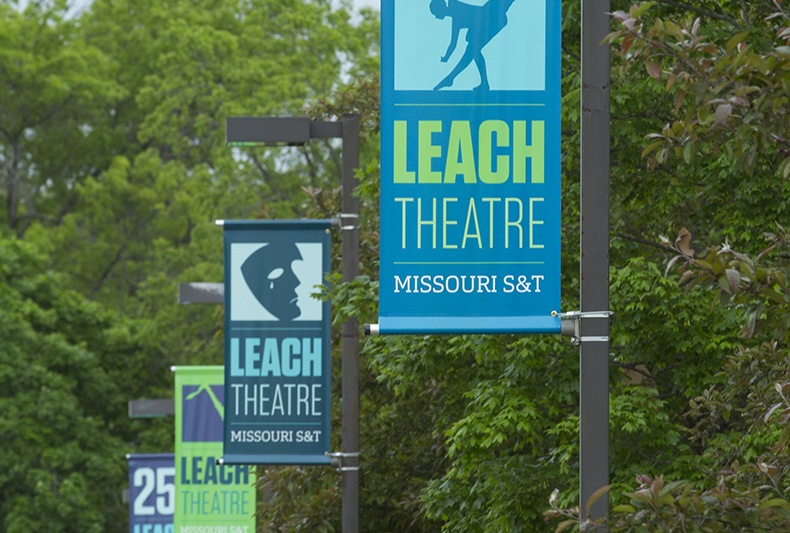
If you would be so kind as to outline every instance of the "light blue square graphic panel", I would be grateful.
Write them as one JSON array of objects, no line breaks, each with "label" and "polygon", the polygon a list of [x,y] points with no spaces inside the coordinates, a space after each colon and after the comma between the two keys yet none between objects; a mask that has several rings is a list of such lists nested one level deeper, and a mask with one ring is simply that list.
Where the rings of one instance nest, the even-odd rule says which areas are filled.
[{"label": "light blue square graphic panel", "polygon": [[285,311],[281,314],[295,321],[322,321],[322,303],[311,295],[319,291],[315,287],[323,283],[322,261],[322,243],[289,243],[273,245],[269,243],[232,243],[230,260],[231,294],[231,320],[264,321],[278,321],[284,318],[263,304],[269,299]]},{"label": "light blue square graphic panel", "polygon": [[476,90],[513,91],[544,91],[546,84],[546,3],[532,0],[397,0],[394,4],[394,90],[399,91],[463,91]]}]

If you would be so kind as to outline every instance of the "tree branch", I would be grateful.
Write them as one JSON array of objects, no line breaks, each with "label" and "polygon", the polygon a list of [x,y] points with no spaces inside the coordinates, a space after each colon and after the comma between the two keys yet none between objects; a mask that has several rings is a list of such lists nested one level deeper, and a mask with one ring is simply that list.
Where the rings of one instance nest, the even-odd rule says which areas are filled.
[{"label": "tree branch", "polygon": [[659,243],[651,241],[621,233],[617,233],[615,236],[622,239],[657,248],[665,252],[670,253],[675,253],[674,251]]},{"label": "tree branch", "polygon": [[743,17],[747,27],[751,26],[749,17],[745,0],[740,0],[740,1]]},{"label": "tree branch", "polygon": [[301,150],[305,160],[310,178],[311,184],[313,188],[319,188],[317,170],[316,166],[313,161],[310,154],[309,147],[303,146]]},{"label": "tree branch", "polygon": [[272,183],[272,175],[257,156],[256,154],[250,153],[249,155],[251,160],[256,167],[261,173],[263,177],[265,183],[269,185]]},{"label": "tree branch", "polygon": [[562,51],[577,61],[581,61],[581,59],[579,55],[570,50],[570,48],[563,44],[562,47]]},{"label": "tree branch", "polygon": [[103,285],[116,265],[123,259],[123,252],[127,249],[127,244],[124,244],[117,252],[114,257],[109,264],[104,270],[101,275],[99,279],[92,289],[90,293],[92,297]]},{"label": "tree branch", "polygon": [[727,21],[740,30],[745,29],[734,19],[726,15],[703,9],[687,4],[676,2],[672,0],[660,0],[658,2],[682,9],[684,9],[715,19]]}]

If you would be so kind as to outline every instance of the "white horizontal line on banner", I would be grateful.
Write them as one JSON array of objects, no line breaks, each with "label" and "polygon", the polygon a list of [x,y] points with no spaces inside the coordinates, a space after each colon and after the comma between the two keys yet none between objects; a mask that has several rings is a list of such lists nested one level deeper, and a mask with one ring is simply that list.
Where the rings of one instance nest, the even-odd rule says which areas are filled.
[{"label": "white horizontal line on banner", "polygon": [[258,422],[231,422],[230,425],[252,425],[275,426],[308,426],[321,425],[321,422],[306,422],[284,423]]},{"label": "white horizontal line on banner", "polygon": [[541,265],[545,262],[528,262],[506,261],[504,262],[393,262],[394,265],[506,265],[510,264],[531,265]]},{"label": "white horizontal line on banner", "polygon": [[307,327],[285,327],[275,328],[263,326],[261,327],[232,327],[231,330],[236,331],[264,331],[286,330],[284,331],[297,330],[321,331],[321,328]]},{"label": "white horizontal line on banner", "polygon": [[539,103],[395,103],[394,107],[545,107],[545,104]]}]

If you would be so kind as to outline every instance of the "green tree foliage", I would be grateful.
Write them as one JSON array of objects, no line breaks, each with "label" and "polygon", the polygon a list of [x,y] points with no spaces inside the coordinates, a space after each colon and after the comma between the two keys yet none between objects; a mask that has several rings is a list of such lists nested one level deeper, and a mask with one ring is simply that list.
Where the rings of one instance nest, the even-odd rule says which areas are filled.
[{"label": "green tree foliage", "polygon": [[[330,187],[338,184],[337,148],[328,143],[280,155],[277,151],[231,150],[224,146],[224,117],[242,115],[299,114],[305,100],[327,92],[345,69],[352,75],[369,68],[371,23],[351,27],[346,10],[333,10],[327,1],[186,2],[176,1],[117,0],[98,3],[80,18],[84,40],[102,52],[113,69],[107,77],[124,92],[99,112],[113,119],[111,127],[100,130],[107,140],[105,149],[114,156],[94,175],[84,175],[70,191],[75,197],[73,209],[55,229],[41,225],[57,267],[77,273],[78,289],[115,306],[125,306],[158,265],[163,247],[175,251],[191,247],[196,232],[207,232],[215,219],[251,217],[264,208],[272,215],[282,217],[304,216],[307,197],[300,187]],[[184,263],[171,266],[169,277],[185,268]],[[214,244],[221,238],[216,231]]]},{"label": "green tree foliage", "polygon": [[[12,98],[0,98],[1,112],[33,117],[1,123],[13,127],[9,140],[0,139],[4,178],[16,183],[15,152],[39,179],[25,182],[34,194],[25,196],[23,209],[40,214],[20,225],[8,219],[8,227],[48,252],[53,268],[65,273],[69,286],[127,316],[137,318],[168,355],[168,363],[218,363],[222,361],[221,323],[214,308],[178,308],[174,296],[179,281],[221,281],[221,233],[213,226],[216,219],[253,217],[258,212],[281,218],[305,216],[310,198],[302,188],[331,189],[339,183],[339,153],[337,144],[327,142],[289,151],[228,149],[224,144],[224,117],[237,115],[300,114],[305,101],[327,92],[342,77],[369,72],[375,65],[373,40],[377,31],[370,14],[353,26],[346,8],[334,9],[329,1],[179,1],[113,0],[96,3],[77,17],[67,18],[65,2],[31,3],[22,13],[3,4],[3,56],[8,61],[0,85]],[[42,137],[67,122],[65,115],[31,114],[27,111],[36,97],[58,113],[63,108],[44,84],[54,83],[69,112],[79,113],[72,129],[57,137]],[[50,166],[28,143],[42,139],[42,153],[84,157],[87,163],[66,172]],[[30,39],[37,31],[48,37],[50,49]],[[14,204],[17,192],[6,194],[7,203]],[[60,57],[71,58],[80,70]],[[95,150],[83,146],[83,137]],[[31,70],[38,60],[42,68]]]},{"label": "green tree foliage", "polygon": [[[18,389],[33,398],[24,412],[31,417],[40,385],[45,379],[59,384],[58,438],[47,443],[48,420],[32,421],[23,428],[10,408],[2,411],[4,433],[15,445],[0,453],[4,466],[3,521],[9,531],[81,530],[123,530],[126,512],[119,496],[126,483],[123,452],[162,452],[172,450],[172,420],[129,421],[125,402],[135,398],[159,398],[172,394],[171,364],[216,364],[222,361],[221,308],[176,305],[177,283],[222,280],[222,237],[213,220],[261,215],[284,218],[305,216],[312,207],[311,193],[322,197],[339,185],[339,144],[330,141],[290,150],[230,149],[223,144],[225,116],[305,114],[304,103],[328,92],[341,80],[369,74],[377,67],[377,25],[370,11],[352,26],[348,6],[322,0],[167,2],[109,0],[96,3],[80,14],[69,13],[67,2],[30,2],[23,10],[14,3],[0,2],[0,168],[6,211],[0,218],[4,232],[34,244],[46,255],[36,261],[42,274],[56,270],[58,290],[73,289],[98,304],[79,303],[107,316],[100,303],[122,316],[118,325],[110,318],[74,325],[81,331],[51,358],[71,357],[82,364],[50,364],[44,377],[24,380],[23,361],[4,372],[3,398]],[[31,330],[29,343],[36,348],[53,341],[37,330]],[[36,463],[20,461],[19,452],[47,460],[39,477]],[[61,489],[74,502],[66,504],[57,493],[66,473],[73,479]],[[104,339],[102,344],[83,346],[89,336]],[[108,390],[106,398],[97,395],[98,383]],[[47,502],[32,504],[37,490]],[[44,307],[51,291],[35,301]]]},{"label": "green tree foliage", "polygon": [[[669,465],[665,471],[676,470],[673,474],[654,477],[638,474],[636,490],[617,491],[615,505],[607,525],[611,531],[634,532],[663,532],[786,531],[790,524],[790,504],[787,497],[790,460],[788,456],[790,404],[787,399],[790,386],[787,382],[787,349],[774,342],[736,350],[716,375],[719,382],[691,401],[688,414],[695,422],[686,428],[686,440],[694,448],[693,453],[683,449],[684,456],[693,461],[681,470]],[[547,515],[567,517],[558,525],[557,532],[579,522],[579,509],[559,509],[555,496],[551,502],[553,508]],[[688,481],[689,466],[693,466],[696,480]],[[581,522],[581,529],[592,527],[591,522]]]},{"label": "green tree foliage", "polygon": [[[762,246],[761,232],[772,230],[775,221],[787,219],[787,189],[786,104],[788,89],[787,15],[779,3],[761,2],[712,8],[702,3],[682,9],[668,9],[667,4],[648,2],[614,13],[613,32],[607,40],[617,45],[614,77],[626,80],[641,77],[651,111],[647,112],[654,120],[644,128],[633,129],[648,140],[640,148],[642,163],[627,175],[634,180],[632,198],[637,209],[662,210],[673,218],[676,225],[663,231],[678,231],[682,226],[721,243],[728,236],[732,244],[750,254]],[[653,184],[644,180],[652,175],[664,178],[663,198],[657,199]]]},{"label": "green tree foliage", "polygon": [[135,365],[131,355],[146,352],[148,361],[154,361],[155,350],[142,341],[134,327],[115,317],[98,305],[65,288],[64,277],[47,270],[46,259],[27,244],[4,238],[0,243],[0,346],[0,438],[3,444],[0,454],[0,525],[7,532],[44,531],[68,532],[121,530],[125,527],[126,515],[120,492],[127,478],[124,456],[139,429],[125,418],[125,400],[156,383],[145,378],[160,371]]},{"label": "green tree foliage", "polygon": [[[786,472],[788,468],[785,384],[788,364],[787,261],[785,150],[785,131],[787,15],[779,3],[764,2],[723,5],[650,2],[614,11],[614,31],[607,40],[616,46],[613,80],[635,82],[646,89],[645,99],[655,104],[640,116],[651,119],[640,132],[644,140],[633,144],[642,163],[615,170],[612,192],[626,191],[631,204],[614,208],[629,215],[629,225],[619,227],[621,241],[613,243],[617,254],[629,255],[636,246],[668,252],[661,272],[691,295],[706,292],[710,308],[726,313],[726,323],[712,317],[697,335],[686,327],[683,337],[654,346],[666,354],[696,336],[706,345],[707,366],[699,365],[692,374],[674,377],[674,385],[693,384],[674,406],[663,402],[658,406],[675,424],[674,439],[680,456],[665,464],[652,452],[650,464],[636,462],[627,469],[638,479],[635,491],[621,466],[613,477],[612,500],[615,505],[608,527],[613,531],[786,531],[790,525]],[[562,492],[552,498],[549,516],[570,518],[559,525],[558,530],[578,523],[579,508],[563,509]],[[677,302],[656,302],[674,314],[678,309]],[[654,363],[644,366],[654,380],[660,368]],[[710,343],[713,326],[726,336]],[[613,106],[627,104],[627,98],[613,96]],[[630,216],[641,210],[638,225]]]},{"label": "green tree foliage", "polygon": [[[223,141],[224,116],[305,114],[332,121],[351,111],[361,113],[363,140],[360,176],[361,276],[349,285],[332,276],[334,396],[339,398],[339,324],[351,314],[364,323],[376,322],[379,217],[377,19],[370,11],[352,26],[347,10],[324,0],[106,0],[70,19],[64,2],[33,2],[23,11],[0,2],[0,152],[4,232],[22,241],[0,241],[0,266],[4,319],[0,433],[10,445],[0,453],[0,512],[7,531],[123,529],[123,451],[166,451],[172,441],[170,422],[130,422],[123,411],[126,400],[170,394],[169,365],[222,362],[221,310],[175,305],[178,281],[221,281],[221,235],[212,222],[224,218],[328,218],[339,213],[340,144],[316,141],[303,148],[227,148]],[[641,5],[613,4],[611,231],[611,472],[612,530],[635,531],[787,531],[787,302],[787,64],[788,17],[777,3],[683,4],[668,1]],[[578,523],[578,350],[561,338],[504,336],[403,336],[364,339],[361,367],[361,521],[364,531],[538,532]],[[562,67],[563,311],[578,309],[580,2],[564,2]],[[340,476],[326,468],[260,468],[259,528],[263,531],[337,531],[340,527]],[[339,271],[339,236],[333,235],[333,263]],[[334,427],[340,429],[339,401],[332,415]]]},{"label": "green tree foliage", "polygon": [[35,220],[50,225],[59,223],[74,205],[74,186],[87,176],[96,175],[108,164],[111,156],[104,141],[109,117],[105,109],[123,93],[123,88],[111,78],[112,65],[108,57],[85,39],[76,20],[65,18],[65,2],[32,2],[23,13],[4,3],[0,7],[0,176],[4,208],[0,217],[6,230],[22,235]]}]

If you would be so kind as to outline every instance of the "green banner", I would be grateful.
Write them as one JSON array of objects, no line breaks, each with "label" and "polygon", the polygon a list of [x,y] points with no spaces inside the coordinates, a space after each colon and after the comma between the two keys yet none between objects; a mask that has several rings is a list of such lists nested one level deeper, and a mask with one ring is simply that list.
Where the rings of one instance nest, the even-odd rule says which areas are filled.
[{"label": "green banner", "polygon": [[176,487],[175,510],[173,518],[175,533],[254,533],[256,500],[255,479],[248,465],[218,465],[217,460],[223,456],[224,380],[224,370],[222,366],[192,366],[175,368],[175,447]]}]

